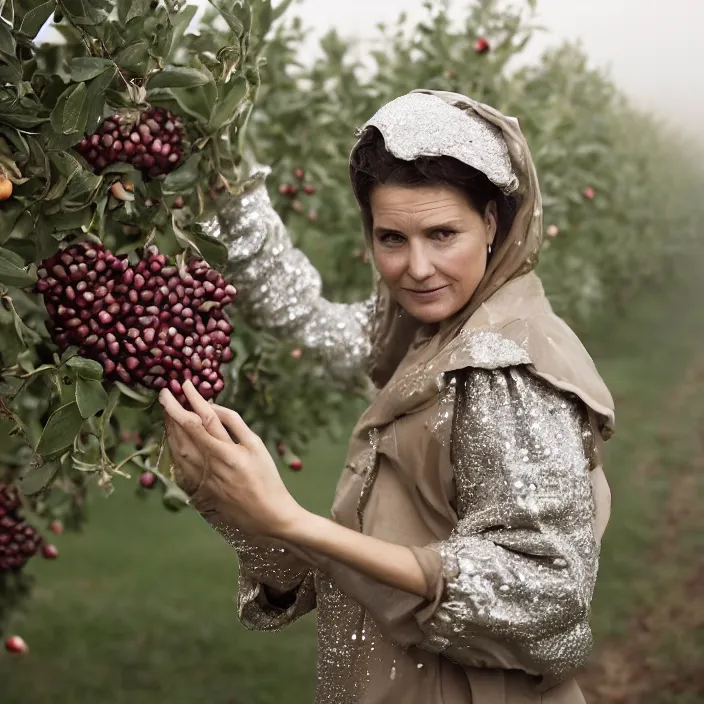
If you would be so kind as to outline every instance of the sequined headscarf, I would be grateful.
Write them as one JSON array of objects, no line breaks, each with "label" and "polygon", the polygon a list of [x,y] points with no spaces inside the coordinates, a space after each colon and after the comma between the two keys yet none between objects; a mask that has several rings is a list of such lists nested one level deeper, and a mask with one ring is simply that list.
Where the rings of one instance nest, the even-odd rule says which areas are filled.
[{"label": "sequined headscarf", "polygon": [[[350,154],[350,175],[354,188],[353,157],[368,128],[380,130],[387,150],[400,159],[410,160],[423,156],[451,156],[483,172],[496,185],[516,200],[517,210],[505,239],[490,258],[484,275],[469,302],[435,331],[415,320],[396,303],[378,274],[375,278],[376,308],[371,335],[370,377],[378,388],[384,388],[393,377],[403,377],[405,353],[421,340],[425,351],[413,355],[414,365],[435,362],[431,367],[448,371],[471,365],[471,355],[459,334],[474,331],[494,332],[524,348],[534,372],[559,388],[577,394],[596,414],[603,437],[610,436],[614,424],[613,399],[580,341],[563,321],[553,314],[535,271],[543,236],[542,202],[535,167],[525,138],[516,119],[501,114],[498,110],[459,94],[418,89],[385,105],[358,131],[359,140]],[[386,422],[424,402],[434,393],[435,384],[430,379],[428,388],[411,399],[394,398],[389,388],[379,395],[367,417],[370,424]],[[372,248],[372,223],[362,217],[367,247]]]}]

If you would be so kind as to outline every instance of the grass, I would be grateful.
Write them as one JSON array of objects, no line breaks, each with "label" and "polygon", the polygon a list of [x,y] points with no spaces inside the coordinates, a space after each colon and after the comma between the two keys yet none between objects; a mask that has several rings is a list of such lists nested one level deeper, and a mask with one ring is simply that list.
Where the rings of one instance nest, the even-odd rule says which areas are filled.
[{"label": "grass", "polygon": [[[82,535],[64,535],[55,539],[62,554],[57,562],[34,560],[37,588],[27,613],[16,615],[12,630],[23,635],[33,649],[27,658],[0,656],[0,700],[5,704],[138,704],[207,702],[211,704],[301,704],[313,701],[316,626],[312,614],[280,634],[249,633],[238,623],[235,610],[236,564],[233,552],[199,517],[189,512],[174,515],[164,511],[157,500],[140,502],[126,482],[120,484],[111,499],[93,498],[89,529]],[[650,291],[630,308],[627,318],[606,314],[593,325],[586,342],[618,401],[617,435],[607,446],[607,472],[613,492],[614,513],[605,539],[593,621],[599,647],[628,637],[636,613],[663,598],[663,587],[689,574],[694,557],[701,554],[702,542],[687,534],[677,541],[678,567],[665,561],[661,580],[651,557],[660,537],[660,519],[673,479],[690,466],[699,451],[704,410],[704,377],[689,377],[704,338],[704,310],[694,302],[701,300],[701,286],[693,276],[664,292]],[[286,477],[293,492],[306,506],[323,514],[328,509],[346,448],[320,440],[312,445],[301,473]],[[656,643],[657,655],[665,667],[678,668],[677,634],[665,631]],[[687,704],[696,700],[690,691],[666,699],[642,699],[649,703]],[[698,662],[704,653],[703,645],[689,633],[690,648],[698,648]]]}]

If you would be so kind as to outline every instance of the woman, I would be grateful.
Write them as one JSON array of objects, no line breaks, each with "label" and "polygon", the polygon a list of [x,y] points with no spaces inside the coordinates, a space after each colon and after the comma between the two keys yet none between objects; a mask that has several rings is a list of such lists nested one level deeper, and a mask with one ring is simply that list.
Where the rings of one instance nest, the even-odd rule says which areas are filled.
[{"label": "woman", "polygon": [[237,550],[240,562],[238,606],[241,620],[252,629],[278,630],[317,606],[319,647],[317,703],[499,704],[584,702],[573,675],[590,650],[589,614],[601,538],[608,519],[610,496],[601,467],[601,440],[611,435],[614,419],[612,400],[586,351],[568,327],[552,313],[534,269],[542,234],[542,208],[535,169],[517,121],[459,94],[415,91],[384,106],[363,128],[350,158],[350,174],[378,279],[371,303],[348,307],[321,300],[318,272],[290,244],[261,184],[224,208],[210,230],[228,242],[232,275],[252,319],[282,336],[304,342],[325,354],[333,373],[351,378],[364,364],[378,392],[356,426],[329,520],[306,512],[288,493],[264,445],[235,412],[205,402],[190,384],[185,390],[194,412],[184,410],[167,391],[162,394],[175,475],[197,509]]}]

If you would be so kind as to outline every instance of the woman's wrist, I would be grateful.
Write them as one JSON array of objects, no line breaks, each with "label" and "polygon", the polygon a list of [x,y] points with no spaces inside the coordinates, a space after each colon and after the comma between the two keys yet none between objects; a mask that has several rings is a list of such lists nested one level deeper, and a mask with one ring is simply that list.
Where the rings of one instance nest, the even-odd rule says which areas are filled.
[{"label": "woman's wrist", "polygon": [[303,507],[296,503],[294,508],[282,519],[272,532],[271,537],[279,539],[294,545],[302,547],[305,541],[305,537],[310,535],[311,531],[318,522],[314,519],[323,520],[321,517],[307,510]]}]

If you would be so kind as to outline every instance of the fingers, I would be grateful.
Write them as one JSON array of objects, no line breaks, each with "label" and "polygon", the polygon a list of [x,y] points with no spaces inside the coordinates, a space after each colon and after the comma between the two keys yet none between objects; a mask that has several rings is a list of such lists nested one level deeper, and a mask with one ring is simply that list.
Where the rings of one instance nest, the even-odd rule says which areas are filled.
[{"label": "fingers", "polygon": [[183,408],[173,395],[168,389],[163,389],[159,395],[159,400],[167,414],[175,421],[182,426],[190,421],[193,422],[193,418],[200,420],[197,414],[192,413]]},{"label": "fingers", "polygon": [[261,440],[257,434],[252,431],[238,413],[232,410],[219,405],[213,404],[212,408],[221,422],[232,434],[241,445],[251,451],[260,445]]},{"label": "fingers", "polygon": [[[211,435],[205,428],[201,417],[195,413],[187,411],[179,404],[169,390],[165,389],[160,392],[159,399],[168,415],[185,431],[197,447],[204,449],[222,456],[223,452],[223,448],[227,447],[224,442]],[[232,447],[231,443],[228,438],[228,446]]]},{"label": "fingers", "polygon": [[194,411],[199,415],[206,430],[215,437],[223,441],[229,442],[230,438],[226,430],[223,426],[213,408],[200,394],[189,379],[182,386],[184,392]]}]

